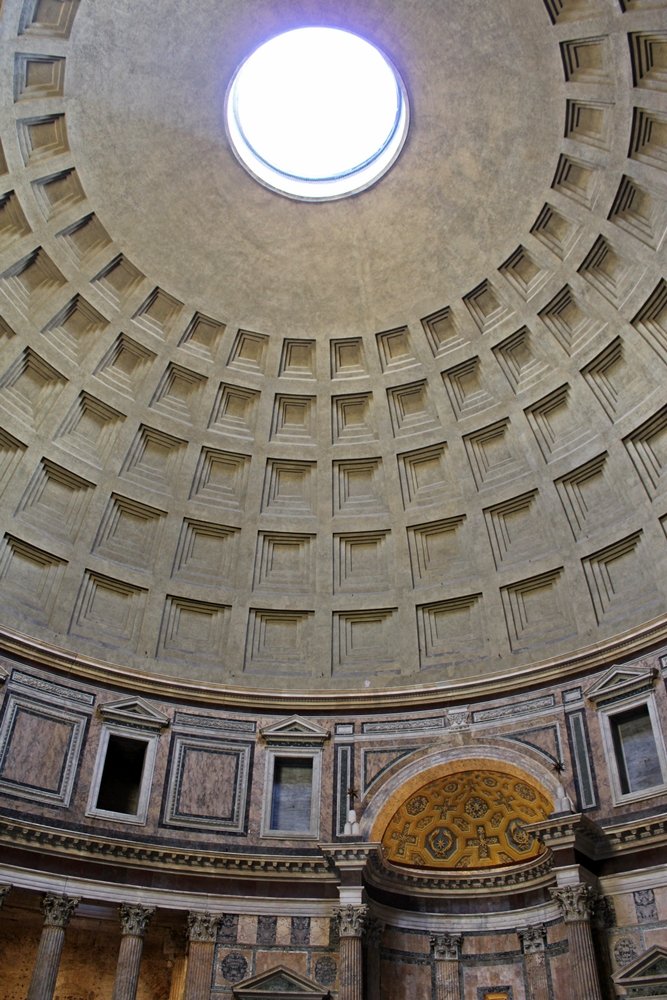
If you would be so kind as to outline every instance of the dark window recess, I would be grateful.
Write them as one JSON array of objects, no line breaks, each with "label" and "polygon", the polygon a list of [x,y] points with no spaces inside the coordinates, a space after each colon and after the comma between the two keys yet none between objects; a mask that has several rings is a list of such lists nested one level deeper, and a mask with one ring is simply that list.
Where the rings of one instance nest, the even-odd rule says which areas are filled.
[{"label": "dark window recess", "polygon": [[313,767],[313,759],[276,758],[274,765],[270,829],[297,832],[309,832],[311,827],[311,810]]},{"label": "dark window recess", "polygon": [[648,707],[643,705],[610,717],[615,754],[618,767],[622,793],[629,793],[651,788],[662,784],[663,778]]},{"label": "dark window recess", "polygon": [[109,735],[104,766],[96,804],[96,808],[120,813],[137,814],[139,805],[139,798],[147,745],[145,741],[113,735]]}]

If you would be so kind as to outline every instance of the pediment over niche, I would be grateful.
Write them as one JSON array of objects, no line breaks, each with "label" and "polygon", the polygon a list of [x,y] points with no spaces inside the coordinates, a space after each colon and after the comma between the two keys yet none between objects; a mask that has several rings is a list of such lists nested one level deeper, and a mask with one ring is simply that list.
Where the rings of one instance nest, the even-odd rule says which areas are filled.
[{"label": "pediment over niche", "polygon": [[612,976],[614,983],[625,991],[623,995],[630,997],[651,997],[656,998],[667,997],[667,948],[654,946]]},{"label": "pediment over niche", "polygon": [[265,972],[256,975],[233,987],[232,993],[235,998],[252,998],[252,1000],[272,1000],[277,996],[290,1000],[327,1000],[330,996],[329,992],[318,984],[283,966],[277,966]]},{"label": "pediment over niche", "polygon": [[650,690],[654,685],[658,674],[655,669],[642,666],[613,666],[585,692],[587,698],[596,706],[628,697],[643,691]]},{"label": "pediment over niche", "polygon": [[166,728],[170,723],[170,718],[139,697],[129,697],[101,705],[98,710],[102,718],[106,721],[138,728],[153,730],[160,730]]},{"label": "pediment over niche", "polygon": [[330,732],[315,723],[295,715],[260,730],[260,736],[267,744],[292,745],[322,745],[330,736]]}]

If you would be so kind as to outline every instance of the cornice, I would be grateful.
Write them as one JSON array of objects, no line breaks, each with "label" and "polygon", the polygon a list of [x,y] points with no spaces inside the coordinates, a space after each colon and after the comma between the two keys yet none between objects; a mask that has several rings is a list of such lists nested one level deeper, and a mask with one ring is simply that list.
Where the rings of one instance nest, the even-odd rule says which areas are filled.
[{"label": "cornice", "polygon": [[326,859],[320,856],[292,856],[191,850],[114,839],[10,820],[0,816],[0,844],[35,851],[48,851],[50,857],[66,857],[106,863],[116,863],[135,868],[157,869],[174,873],[275,880],[300,879],[333,882],[337,881]]},{"label": "cornice", "polygon": [[464,869],[452,871],[436,871],[402,869],[387,862],[378,852],[370,856],[367,877],[370,885],[389,891],[427,896],[474,896],[482,898],[491,894],[506,894],[513,890],[522,891],[547,885],[554,882],[553,865],[553,854],[549,851],[523,865],[513,865],[506,868],[486,871],[479,869]]},{"label": "cornice", "polygon": [[563,848],[575,848],[594,861],[603,861],[620,854],[667,846],[667,813],[646,817],[633,817],[621,823],[602,826],[591,820],[586,814],[574,813],[551,817],[539,823],[525,825],[525,829],[535,832],[549,848],[556,851]]},{"label": "cornice", "polygon": [[433,685],[412,685],[404,688],[368,690],[252,690],[198,681],[193,682],[158,674],[144,674],[110,663],[70,652],[4,627],[0,629],[0,651],[91,682],[116,686],[129,691],[141,692],[163,699],[176,699],[195,703],[214,704],[218,707],[291,712],[309,710],[329,712],[337,710],[368,711],[377,708],[404,710],[453,703],[465,700],[495,697],[539,684],[551,684],[598,668],[612,661],[638,654],[652,647],[667,643],[667,614],[614,637],[608,641],[585,647],[569,655],[536,662],[509,672]]}]

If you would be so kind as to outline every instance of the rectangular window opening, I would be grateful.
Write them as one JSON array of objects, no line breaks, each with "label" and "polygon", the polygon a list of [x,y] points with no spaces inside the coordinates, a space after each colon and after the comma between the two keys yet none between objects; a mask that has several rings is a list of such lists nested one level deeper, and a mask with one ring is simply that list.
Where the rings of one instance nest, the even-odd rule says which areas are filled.
[{"label": "rectangular window opening", "polygon": [[140,793],[147,748],[146,741],[109,734],[106,755],[95,808],[102,810],[133,815],[138,815]]},{"label": "rectangular window opening", "polygon": [[286,758],[276,757],[274,764],[270,824],[270,829],[309,833],[311,829],[311,814],[313,787],[313,758]]},{"label": "rectangular window opening", "polygon": [[647,705],[641,705],[610,717],[610,722],[614,749],[619,775],[621,790],[623,794],[649,789],[662,784],[664,780],[649,711]]}]

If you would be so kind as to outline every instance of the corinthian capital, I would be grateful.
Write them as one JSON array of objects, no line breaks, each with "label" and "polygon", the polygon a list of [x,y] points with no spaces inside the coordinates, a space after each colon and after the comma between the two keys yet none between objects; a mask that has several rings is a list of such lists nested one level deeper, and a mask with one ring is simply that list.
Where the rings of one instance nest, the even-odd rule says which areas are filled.
[{"label": "corinthian capital", "polygon": [[339,908],[336,912],[336,917],[338,921],[340,937],[361,937],[364,931],[366,925],[368,914],[368,907],[364,905],[352,906],[354,905],[347,905]]},{"label": "corinthian capital", "polygon": [[120,904],[119,913],[121,925],[121,934],[142,937],[143,937],[155,909],[138,905]]},{"label": "corinthian capital", "polygon": [[190,942],[215,942],[221,918],[221,915],[215,915],[208,912],[194,911],[188,913],[188,935]]},{"label": "corinthian capital", "polygon": [[460,956],[460,950],[462,942],[462,935],[447,934],[431,936],[430,943],[434,959],[439,960],[457,961]]},{"label": "corinthian capital", "polygon": [[531,927],[521,928],[516,931],[522,943],[524,954],[533,954],[545,951],[545,944],[546,930],[544,926],[540,924]]},{"label": "corinthian capital", "polygon": [[555,899],[559,906],[565,922],[581,921],[590,919],[597,895],[590,885],[580,883],[575,885],[550,888],[550,895]]},{"label": "corinthian capital", "polygon": [[69,897],[65,895],[58,896],[51,894],[46,894],[43,898],[41,904],[42,911],[45,917],[45,926],[50,926],[62,928],[66,928],[80,900],[80,897]]}]

